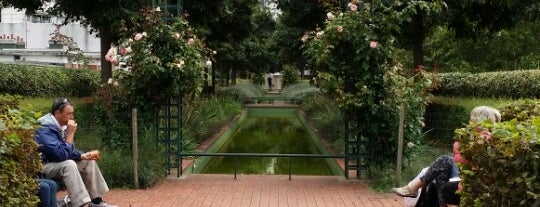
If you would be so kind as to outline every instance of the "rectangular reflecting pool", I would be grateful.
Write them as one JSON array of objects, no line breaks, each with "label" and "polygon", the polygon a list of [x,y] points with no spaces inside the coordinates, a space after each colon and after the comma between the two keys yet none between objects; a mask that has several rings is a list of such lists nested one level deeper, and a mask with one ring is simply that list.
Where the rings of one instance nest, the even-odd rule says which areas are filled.
[{"label": "rectangular reflecting pool", "polygon": [[[231,131],[232,132],[224,134],[216,143],[217,147],[214,146],[214,152],[225,153],[254,153],[277,154],[327,154],[320,143],[318,138],[305,126],[305,122],[300,116],[297,109],[269,108],[249,108]],[[280,157],[276,158],[270,157],[236,157],[236,169],[238,174],[289,174],[290,166],[292,174],[299,175],[337,175],[335,160],[328,158],[294,158]],[[200,165],[196,171],[200,173],[217,174],[229,174],[234,173],[235,167],[235,158],[231,157],[216,156],[198,159],[209,159],[205,161],[197,161]]]}]

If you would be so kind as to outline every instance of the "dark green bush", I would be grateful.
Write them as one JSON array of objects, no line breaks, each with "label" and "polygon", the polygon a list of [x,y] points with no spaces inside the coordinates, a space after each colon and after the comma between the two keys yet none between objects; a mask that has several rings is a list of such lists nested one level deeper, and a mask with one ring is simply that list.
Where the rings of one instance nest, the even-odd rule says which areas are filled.
[{"label": "dark green bush", "polygon": [[424,115],[424,124],[425,122],[424,131],[429,132],[427,135],[430,141],[438,142],[442,142],[442,144],[450,144],[454,142],[454,133],[455,129],[462,127],[464,123],[467,123],[469,116],[468,117],[469,112],[463,106],[455,105],[450,105],[439,103],[431,103],[426,107],[426,111]]},{"label": "dark green bush", "polygon": [[462,73],[458,72],[452,73],[439,73],[440,87],[432,92],[435,95],[450,96],[473,97],[528,98],[536,98],[540,97],[540,70],[519,70],[515,71],[491,72],[471,74],[473,73]]},{"label": "dark green bush", "polygon": [[95,71],[67,69],[55,67],[41,67],[35,66],[13,65],[0,64],[0,93],[15,94],[25,96],[74,96],[78,97],[89,96],[95,93],[99,86],[99,73]]},{"label": "dark green bush", "polygon": [[36,178],[41,169],[41,160],[37,149],[37,145],[33,139],[33,134],[35,127],[36,119],[35,115],[40,115],[32,112],[25,112],[17,110],[12,104],[17,102],[18,97],[10,96],[0,96],[0,177],[0,206],[36,206],[39,200],[37,196],[38,182]]}]

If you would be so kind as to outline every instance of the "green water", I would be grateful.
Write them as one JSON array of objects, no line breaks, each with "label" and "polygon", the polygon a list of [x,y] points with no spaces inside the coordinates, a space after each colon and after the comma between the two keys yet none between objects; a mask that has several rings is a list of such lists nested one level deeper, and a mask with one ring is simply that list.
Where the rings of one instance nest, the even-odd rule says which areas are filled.
[{"label": "green water", "polygon": [[[248,115],[237,130],[235,131],[219,151],[225,153],[261,153],[284,154],[321,154],[312,140],[298,117],[294,116],[278,117],[268,117],[252,116]],[[289,174],[289,158],[277,158],[257,157],[253,158],[243,157],[237,157],[237,174]],[[291,158],[292,174],[299,175],[333,175],[324,158]],[[234,173],[234,157],[213,157],[201,173],[228,174]]]}]

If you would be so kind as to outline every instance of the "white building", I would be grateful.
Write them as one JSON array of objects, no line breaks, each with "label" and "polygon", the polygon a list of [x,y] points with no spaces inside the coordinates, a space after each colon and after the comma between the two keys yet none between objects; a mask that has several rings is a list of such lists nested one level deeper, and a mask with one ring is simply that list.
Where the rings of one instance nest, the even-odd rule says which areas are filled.
[{"label": "white building", "polygon": [[[83,61],[87,61],[89,68],[100,69],[100,39],[89,33],[89,28],[84,27],[79,23],[72,23],[65,25],[61,25],[64,21],[63,17],[52,16],[43,12],[39,12],[34,15],[25,15],[24,10],[19,11],[13,8],[1,8],[0,13],[0,62],[17,63],[26,64],[24,63],[62,65],[68,68],[77,68],[81,66]],[[68,46],[61,42],[52,40],[57,40],[58,35],[70,38],[83,53],[76,53],[68,51]],[[78,58],[81,54],[85,58]]]}]

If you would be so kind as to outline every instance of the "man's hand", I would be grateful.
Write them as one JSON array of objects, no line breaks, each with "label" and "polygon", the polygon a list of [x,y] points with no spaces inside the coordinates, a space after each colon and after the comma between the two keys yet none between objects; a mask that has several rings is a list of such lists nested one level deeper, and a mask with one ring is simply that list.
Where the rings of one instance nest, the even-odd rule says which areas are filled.
[{"label": "man's hand", "polygon": [[70,133],[74,134],[77,128],[77,122],[76,124],[75,120],[69,120],[67,124],[67,129],[69,134]]},{"label": "man's hand", "polygon": [[67,124],[67,131],[68,133],[66,137],[66,142],[74,144],[74,135],[77,129],[77,122],[76,124],[75,120],[69,120]]},{"label": "man's hand", "polygon": [[100,158],[100,152],[97,150],[94,150],[81,154],[81,159],[84,160],[99,160]]}]

